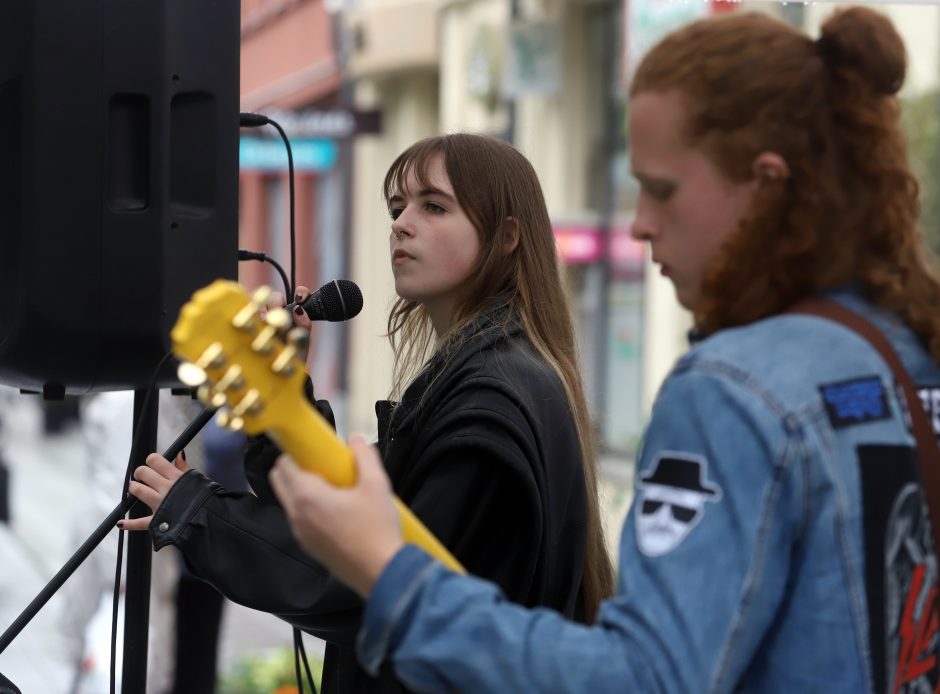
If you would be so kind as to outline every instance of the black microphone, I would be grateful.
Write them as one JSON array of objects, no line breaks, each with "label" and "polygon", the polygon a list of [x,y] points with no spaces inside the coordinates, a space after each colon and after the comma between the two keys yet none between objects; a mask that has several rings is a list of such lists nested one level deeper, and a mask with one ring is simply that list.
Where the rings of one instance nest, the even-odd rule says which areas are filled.
[{"label": "black microphone", "polygon": [[[360,289],[354,282],[347,280],[333,280],[312,293],[300,304],[311,321],[325,320],[332,322],[346,321],[358,315],[363,305],[363,299]],[[294,302],[286,306],[287,310],[292,311],[298,304]]]}]

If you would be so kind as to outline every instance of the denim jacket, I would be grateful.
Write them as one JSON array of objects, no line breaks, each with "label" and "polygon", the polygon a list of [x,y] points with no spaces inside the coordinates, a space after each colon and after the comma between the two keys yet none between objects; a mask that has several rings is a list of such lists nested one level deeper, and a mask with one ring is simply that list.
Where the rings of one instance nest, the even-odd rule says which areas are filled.
[{"label": "denim jacket", "polygon": [[[390,657],[400,677],[417,691],[514,692],[834,692],[935,691],[938,681],[938,625],[929,619],[937,588],[937,559],[905,409],[889,368],[863,338],[841,326],[817,317],[788,314],[717,333],[695,346],[677,363],[659,393],[638,459],[635,500],[622,529],[618,594],[605,602],[593,628],[568,622],[549,610],[527,610],[507,603],[492,584],[448,572],[415,547],[405,547],[388,565],[371,593],[358,643],[359,659],[369,669]],[[835,297],[882,328],[915,381],[936,429],[940,432],[940,368],[898,318],[873,308],[849,291]]]}]

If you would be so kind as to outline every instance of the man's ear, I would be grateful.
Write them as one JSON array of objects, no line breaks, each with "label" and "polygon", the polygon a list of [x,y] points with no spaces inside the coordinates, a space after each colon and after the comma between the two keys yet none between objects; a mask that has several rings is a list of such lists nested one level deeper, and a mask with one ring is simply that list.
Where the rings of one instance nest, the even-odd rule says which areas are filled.
[{"label": "man's ear", "polygon": [[784,158],[776,152],[768,151],[764,151],[755,158],[752,164],[752,171],[754,179],[758,184],[767,183],[779,182],[789,177],[790,173],[789,168]]},{"label": "man's ear", "polygon": [[519,223],[517,219],[511,216],[506,219],[507,236],[502,248],[507,256],[515,250],[518,245],[520,233]]}]

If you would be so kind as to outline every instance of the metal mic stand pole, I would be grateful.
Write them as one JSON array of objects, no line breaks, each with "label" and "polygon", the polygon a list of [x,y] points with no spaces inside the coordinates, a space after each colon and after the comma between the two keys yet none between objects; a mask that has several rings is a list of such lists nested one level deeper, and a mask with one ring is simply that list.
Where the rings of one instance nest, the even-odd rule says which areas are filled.
[{"label": "metal mic stand pole", "polygon": [[[124,604],[124,638],[121,694],[138,694],[146,691],[146,681],[152,551],[148,532],[128,533]],[[146,398],[147,390],[134,390],[133,439],[137,444],[137,448],[131,451],[130,465],[131,471],[144,463],[148,452],[156,449],[159,398]],[[149,510],[143,504],[131,506],[129,517],[134,518],[149,515]]]},{"label": "metal mic stand pole", "polygon": [[[141,510],[136,515],[145,515],[146,506],[138,502],[135,497],[128,495],[115,508],[14,621],[0,637],[0,652],[1,654],[22,630],[100,543],[115,527],[116,522],[124,517],[131,508],[135,506]],[[209,421],[215,413],[215,409],[209,408],[198,415],[177,438],[162,455],[169,460],[173,461],[179,453]],[[135,392],[135,418],[137,413],[137,396]],[[147,533],[133,533],[139,535],[147,538]]]}]

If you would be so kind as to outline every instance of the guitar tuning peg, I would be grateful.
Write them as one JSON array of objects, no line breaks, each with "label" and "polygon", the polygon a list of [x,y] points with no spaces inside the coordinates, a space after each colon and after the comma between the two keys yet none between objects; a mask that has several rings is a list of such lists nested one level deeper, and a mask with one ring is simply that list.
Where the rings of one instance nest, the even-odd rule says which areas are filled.
[{"label": "guitar tuning peg", "polygon": [[257,415],[262,410],[263,406],[261,400],[259,391],[253,387],[246,394],[232,409],[232,414],[236,417],[242,417],[247,414],[252,415]]},{"label": "guitar tuning peg", "polygon": [[216,385],[216,389],[221,392],[225,392],[229,390],[240,390],[244,385],[244,380],[241,367],[236,364],[230,367]]},{"label": "guitar tuning peg", "polygon": [[287,340],[288,344],[295,347],[298,353],[299,352],[305,351],[309,343],[310,336],[308,331],[303,328],[297,327],[290,330],[287,335]]},{"label": "guitar tuning peg", "polygon": [[272,291],[270,287],[264,285],[257,288],[252,294],[251,301],[259,306],[266,303],[266,301],[270,298]]},{"label": "guitar tuning peg", "polygon": [[201,403],[207,406],[211,405],[212,391],[211,386],[207,384],[203,384],[198,387],[196,392],[197,398]]},{"label": "guitar tuning peg", "polygon": [[287,345],[281,352],[271,365],[271,370],[276,374],[287,377],[293,374],[294,370],[293,360],[297,355],[297,351],[296,347],[292,345]]},{"label": "guitar tuning peg", "polygon": [[273,341],[277,334],[276,329],[271,326],[267,326],[258,334],[251,344],[251,349],[254,351],[264,355],[268,355],[272,353],[274,348]]},{"label": "guitar tuning peg", "polygon": [[224,348],[220,342],[214,342],[205,350],[197,361],[196,366],[204,370],[211,368],[216,369],[221,368],[225,362]]},{"label": "guitar tuning peg", "polygon": [[255,331],[259,317],[259,303],[250,302],[238,312],[232,320],[232,325],[237,329],[247,332]]},{"label": "guitar tuning peg", "polygon": [[290,314],[285,308],[278,308],[267,311],[265,320],[268,325],[280,331],[287,330],[292,324],[292,319]]},{"label": "guitar tuning peg", "polygon": [[255,290],[252,295],[250,302],[236,314],[232,321],[232,325],[238,329],[248,332],[255,330],[260,314],[261,307],[264,306],[272,294],[272,290],[266,286],[262,286]]},{"label": "guitar tuning peg", "polygon": [[216,423],[221,427],[231,431],[241,431],[244,427],[244,422],[243,418],[233,415],[229,410],[219,410],[219,411],[216,417]]},{"label": "guitar tuning peg", "polygon": [[219,408],[226,404],[227,399],[224,393],[207,383],[200,386],[197,390],[197,397],[203,405]]},{"label": "guitar tuning peg", "polygon": [[184,384],[191,387],[198,387],[205,383],[208,379],[206,372],[197,365],[190,362],[181,362],[177,370],[177,375],[180,381]]}]

